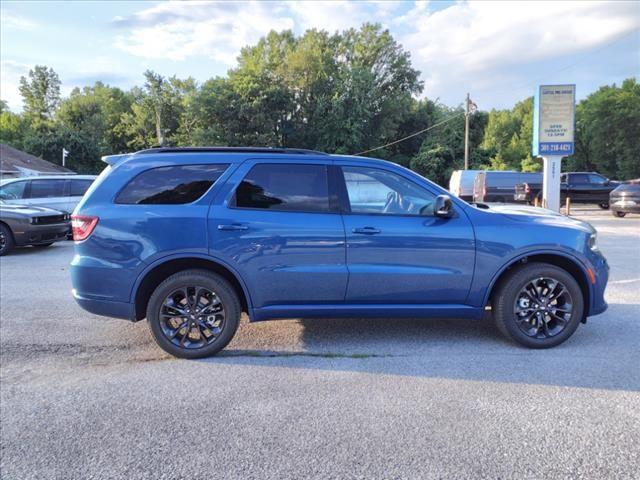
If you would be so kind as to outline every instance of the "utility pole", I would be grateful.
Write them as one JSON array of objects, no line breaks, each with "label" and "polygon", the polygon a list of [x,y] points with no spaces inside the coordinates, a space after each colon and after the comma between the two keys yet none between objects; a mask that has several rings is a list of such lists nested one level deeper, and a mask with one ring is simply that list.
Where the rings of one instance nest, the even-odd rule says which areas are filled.
[{"label": "utility pole", "polygon": [[465,101],[465,132],[464,155],[464,169],[467,170],[469,169],[469,130],[470,100],[470,96],[468,92]]}]

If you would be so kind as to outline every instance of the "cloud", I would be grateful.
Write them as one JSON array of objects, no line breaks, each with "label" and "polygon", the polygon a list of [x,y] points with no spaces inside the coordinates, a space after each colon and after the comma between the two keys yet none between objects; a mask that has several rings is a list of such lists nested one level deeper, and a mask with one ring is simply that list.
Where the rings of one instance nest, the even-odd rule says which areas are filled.
[{"label": "cloud", "polygon": [[31,66],[9,59],[3,59],[0,68],[1,75],[0,76],[0,98],[8,103],[10,109],[14,111],[19,111],[22,107],[22,99],[19,93],[19,80],[21,76],[27,76]]},{"label": "cloud", "polygon": [[253,1],[244,3],[178,2],[166,2],[140,12],[130,17],[113,19],[116,27],[127,27],[130,33],[118,36],[116,40],[117,47],[133,55],[153,59],[185,60],[190,57],[204,56],[232,66],[241,48],[256,41],[270,30],[294,29],[294,20],[288,16],[280,4],[257,2]]},{"label": "cloud", "polygon": [[18,30],[33,30],[39,25],[34,21],[25,17],[1,11],[0,17],[1,19],[1,24],[3,28]]},{"label": "cloud", "polygon": [[421,70],[425,84],[425,94],[431,96],[443,94],[457,86],[466,89],[473,87],[486,88],[500,78],[517,78],[522,66],[540,63],[539,75],[545,75],[544,62],[564,56],[577,54],[611,42],[640,28],[637,3],[629,2],[463,2],[435,12],[429,12],[418,6],[404,16],[406,20],[404,32],[399,34],[400,41],[411,51],[414,65]]}]

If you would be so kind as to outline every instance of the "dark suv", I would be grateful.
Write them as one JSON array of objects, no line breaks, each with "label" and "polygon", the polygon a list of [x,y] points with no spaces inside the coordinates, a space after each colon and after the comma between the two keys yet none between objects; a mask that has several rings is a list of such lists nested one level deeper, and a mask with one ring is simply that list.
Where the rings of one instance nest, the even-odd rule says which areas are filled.
[{"label": "dark suv", "polygon": [[146,318],[158,345],[175,356],[192,358],[212,355],[224,347],[234,335],[243,310],[254,321],[282,318],[335,317],[448,317],[481,318],[489,304],[499,329],[513,340],[532,348],[552,347],[566,340],[586,317],[605,311],[604,292],[608,276],[608,265],[596,245],[596,231],[587,223],[525,207],[475,207],[449,195],[442,188],[398,164],[367,158],[329,155],[301,150],[257,148],[158,148],[104,159],[109,165],[93,184],[72,216],[76,253],[71,266],[74,296],[81,306],[94,313],[136,321]]}]

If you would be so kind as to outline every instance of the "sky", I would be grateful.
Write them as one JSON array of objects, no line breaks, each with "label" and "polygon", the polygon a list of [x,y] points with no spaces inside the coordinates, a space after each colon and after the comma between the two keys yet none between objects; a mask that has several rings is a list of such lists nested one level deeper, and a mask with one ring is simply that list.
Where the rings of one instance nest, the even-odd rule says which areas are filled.
[{"label": "sky", "polygon": [[411,55],[413,66],[419,70],[425,85],[423,96],[453,107],[461,104],[467,91],[480,109],[507,108],[530,95],[538,84],[576,83],[578,100],[605,84],[620,83],[627,77],[640,77],[640,1],[539,2],[443,1],[321,1],[261,2],[99,1],[37,2],[1,0],[0,44],[1,75],[0,96],[15,112],[23,109],[18,90],[19,78],[37,64],[50,66],[61,76],[63,97],[77,86],[87,86],[99,81],[126,89],[143,83],[143,71],[151,69],[166,76],[193,77],[200,82],[216,76],[224,76],[234,66],[240,49],[255,42],[269,31],[290,29],[299,34],[311,28],[335,32],[370,22],[381,23]]}]

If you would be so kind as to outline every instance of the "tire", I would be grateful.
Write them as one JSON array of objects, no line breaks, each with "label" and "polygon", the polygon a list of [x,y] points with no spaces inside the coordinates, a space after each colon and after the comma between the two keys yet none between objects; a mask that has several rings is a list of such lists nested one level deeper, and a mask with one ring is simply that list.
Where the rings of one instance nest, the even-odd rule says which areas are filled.
[{"label": "tire", "polygon": [[621,218],[626,216],[626,212],[618,211],[612,211],[612,215],[615,217],[617,217]]},{"label": "tire", "polygon": [[[230,342],[238,328],[241,312],[240,301],[232,286],[222,277],[206,270],[186,270],[170,276],[155,289],[149,301],[146,314],[149,326],[156,343],[166,352],[176,357],[191,359],[209,357],[219,352]],[[196,288],[211,293],[215,299],[205,304],[202,310],[211,309],[208,314],[198,315],[194,313],[200,307],[202,299],[207,300],[206,296],[194,293]],[[170,318],[160,313],[177,314]],[[223,306],[221,312],[214,309],[219,305]],[[184,298],[183,303],[176,303],[176,299]],[[188,298],[182,293],[187,287]],[[184,322],[180,328],[175,327],[179,322]],[[213,338],[207,338],[207,331]],[[192,313],[184,313],[190,308]],[[215,325],[220,320],[220,326]],[[191,341],[197,337],[197,342]],[[174,335],[172,340],[169,335]]]},{"label": "tire", "polygon": [[3,223],[0,223],[0,257],[7,254],[15,248],[15,243],[11,229]]},{"label": "tire", "polygon": [[[550,264],[542,263],[529,263],[515,268],[500,280],[492,300],[492,309],[495,323],[499,331],[508,338],[526,347],[538,349],[554,347],[566,341],[576,330],[583,317],[584,309],[584,301],[581,289],[574,277],[565,270]],[[541,336],[530,334],[537,328],[531,323],[520,320],[516,312],[516,308],[523,308],[521,303],[532,297],[523,295],[523,291],[527,285],[549,285],[545,279],[555,280],[565,287],[567,293],[561,293],[561,288],[552,290],[558,295],[556,301],[546,301],[534,310],[534,303],[529,304],[533,323],[542,318],[548,318],[538,330]],[[565,321],[559,323],[552,316],[552,311]],[[554,308],[566,308],[571,312],[561,313]],[[571,303],[566,303],[568,298]]]},{"label": "tire", "polygon": [[598,204],[599,208],[603,209],[604,210],[610,209],[609,208],[609,203],[602,203]]},{"label": "tire", "polygon": [[34,247],[39,248],[43,248],[51,246],[55,242],[51,242],[47,243],[37,244],[31,245]]}]

